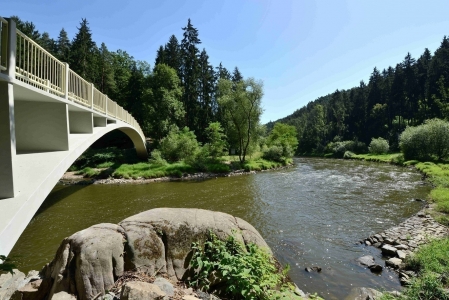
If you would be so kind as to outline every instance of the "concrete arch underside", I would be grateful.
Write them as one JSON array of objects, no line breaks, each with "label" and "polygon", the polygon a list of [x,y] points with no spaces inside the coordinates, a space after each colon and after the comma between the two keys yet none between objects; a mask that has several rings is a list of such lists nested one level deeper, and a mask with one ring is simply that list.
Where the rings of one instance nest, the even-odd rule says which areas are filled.
[{"label": "concrete arch underside", "polygon": [[101,137],[114,130],[119,130],[125,133],[133,142],[139,157],[146,157],[146,148],[141,136],[135,129],[126,123],[119,121],[103,127],[93,127],[93,133],[87,134],[76,134],[70,133],[69,138],[69,151],[32,152],[16,154],[13,158],[13,162],[18,194],[13,198],[0,199],[0,255],[8,255],[11,250],[30,221],[48,195],[61,178],[65,172],[82,153]]}]

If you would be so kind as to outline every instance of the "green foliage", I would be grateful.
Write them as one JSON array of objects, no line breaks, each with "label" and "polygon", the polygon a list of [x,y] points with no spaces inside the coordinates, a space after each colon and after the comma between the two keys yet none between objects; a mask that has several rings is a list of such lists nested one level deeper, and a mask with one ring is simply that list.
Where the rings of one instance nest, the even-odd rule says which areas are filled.
[{"label": "green foliage", "polygon": [[428,244],[423,246],[412,256],[408,256],[405,262],[405,268],[418,272],[419,277],[413,279],[410,286],[405,290],[404,295],[410,299],[449,299],[449,295],[446,289],[447,281],[449,274],[449,239],[442,239],[440,240],[435,240]]},{"label": "green foliage", "polygon": [[185,173],[192,173],[197,171],[189,165],[183,162],[181,162],[165,165],[154,165],[147,163],[143,163],[131,164],[133,165],[125,164],[120,165],[113,173],[112,176],[116,178],[134,179],[141,178],[147,179],[154,178],[164,177],[168,176],[181,177]]},{"label": "green foliage", "polygon": [[190,264],[194,272],[190,285],[198,287],[207,290],[214,289],[213,284],[217,284],[217,282],[211,282],[211,276],[214,276],[220,285],[224,286],[224,293],[233,299],[271,299],[275,289],[280,286],[288,287],[286,280],[286,274],[288,267],[284,272],[280,272],[273,257],[267,252],[254,244],[243,245],[231,236],[225,241],[220,241],[212,232],[209,239],[204,243],[204,247],[196,243],[192,244],[193,254]]},{"label": "green foliage", "polygon": [[243,168],[247,171],[259,171],[266,170],[274,168],[277,168],[288,164],[292,162],[292,160],[290,159],[286,159],[286,160],[282,162],[270,161],[265,159],[259,158],[260,159],[255,159],[246,161],[243,165]]},{"label": "green foliage", "polygon": [[145,113],[146,113],[143,126],[148,134],[159,140],[169,133],[171,126],[179,125],[185,114],[185,110],[181,101],[182,93],[181,83],[174,69],[164,64],[158,64],[154,67],[153,72],[149,78],[149,88],[144,91],[143,100]]},{"label": "green foliage", "polygon": [[350,159],[354,157],[355,155],[356,154],[350,151],[345,151],[344,155],[343,156],[344,159]]},{"label": "green foliage", "polygon": [[177,126],[173,126],[167,136],[161,140],[159,149],[163,157],[167,160],[173,162],[180,161],[184,159],[193,159],[199,150],[199,145],[196,139],[194,132],[185,127],[181,131]]},{"label": "green foliage", "polygon": [[400,137],[400,146],[402,151],[407,159],[415,159],[422,160],[431,159],[433,155],[437,159],[447,158],[449,154],[449,122],[437,119],[428,120],[423,124],[415,127],[411,126],[406,128]]},{"label": "green foliage", "polygon": [[219,122],[211,122],[213,123],[209,123],[209,125],[206,129],[206,134],[208,139],[208,143],[203,146],[207,148],[208,148],[208,152],[210,156],[215,159],[223,155],[226,145],[226,136],[223,132],[223,128]]},{"label": "green foliage", "polygon": [[13,263],[11,259],[3,255],[0,255],[0,274],[3,272],[7,272],[13,274],[15,274],[14,273],[13,269],[16,268],[15,264]]},{"label": "green foliage", "polygon": [[271,147],[264,149],[263,150],[263,156],[262,156],[264,159],[274,161],[281,162],[285,160],[285,157],[283,156],[284,152],[283,146],[273,145]]},{"label": "green foliage", "polygon": [[129,163],[127,164],[138,162],[138,157],[137,157],[135,149],[119,149],[115,147],[110,147],[106,148],[100,149],[89,148],[74,162],[70,168],[71,171],[81,170],[87,167],[94,168],[103,168],[112,166],[114,164]]},{"label": "green foliage", "polygon": [[282,151],[282,157],[289,158],[293,157],[298,145],[298,141],[296,128],[293,126],[281,123],[275,123],[274,126],[267,139],[267,144],[270,148],[274,146],[281,147]]},{"label": "green foliage", "polygon": [[388,153],[389,149],[389,145],[388,141],[384,139],[379,137],[380,138],[372,138],[371,142],[368,148],[370,154],[384,154]]},{"label": "green foliage", "polygon": [[339,158],[343,157],[346,151],[349,151],[360,154],[361,153],[366,153],[367,149],[365,144],[363,142],[355,141],[335,141],[328,143],[325,150],[326,153],[332,153],[334,157],[338,157]]},{"label": "green foliage", "polygon": [[263,86],[261,82],[257,82],[252,78],[235,82],[225,79],[220,79],[218,83],[218,103],[223,115],[223,123],[229,140],[229,144],[237,149],[240,161],[244,163],[250,145],[254,139],[257,139],[257,132],[259,127],[260,117],[262,113],[261,102],[263,94]]},{"label": "green foliage", "polygon": [[160,166],[164,166],[168,164],[168,162],[162,157],[162,153],[157,149],[155,149],[151,152],[151,156],[149,162],[154,165]]}]

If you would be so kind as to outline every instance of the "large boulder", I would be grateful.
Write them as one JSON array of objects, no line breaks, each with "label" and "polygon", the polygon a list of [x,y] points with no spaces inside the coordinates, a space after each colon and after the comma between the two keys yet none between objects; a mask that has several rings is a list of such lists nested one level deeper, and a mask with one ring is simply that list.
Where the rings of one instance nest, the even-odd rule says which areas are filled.
[{"label": "large boulder", "polygon": [[65,292],[76,296],[80,300],[91,300],[111,289],[116,281],[125,271],[134,270],[144,271],[152,275],[159,273],[166,273],[172,280],[183,280],[188,278],[189,272],[187,272],[192,254],[192,243],[204,243],[212,233],[223,240],[232,235],[239,241],[245,244],[253,243],[265,249],[271,254],[269,247],[255,228],[245,221],[227,214],[199,209],[165,208],[152,209],[123,220],[119,225],[105,223],[96,225],[76,233],[64,240],[60,246],[53,261],[41,271],[42,281],[40,285],[38,294],[50,299],[59,292]]},{"label": "large boulder", "polygon": [[40,286],[44,288],[49,288],[48,297],[50,299],[57,293],[63,291],[72,294],[78,295],[78,299],[83,300],[91,299],[100,294],[104,294],[105,290],[109,289],[113,286],[116,279],[123,274],[124,268],[124,245],[125,239],[123,230],[119,225],[103,223],[99,224],[78,232],[68,238],[64,239],[57,252],[53,261],[42,271],[45,283]]},{"label": "large boulder", "polygon": [[225,239],[231,235],[244,244],[253,243],[271,252],[268,246],[256,229],[251,225],[243,220],[224,213],[197,209],[173,208],[159,208],[146,211],[126,219],[119,223],[125,231],[128,247],[126,262],[126,269],[136,268],[147,271],[154,275],[157,271],[166,272],[171,279],[184,280],[189,265],[191,254],[191,245],[195,242],[202,244],[207,240],[211,232],[221,239]]}]

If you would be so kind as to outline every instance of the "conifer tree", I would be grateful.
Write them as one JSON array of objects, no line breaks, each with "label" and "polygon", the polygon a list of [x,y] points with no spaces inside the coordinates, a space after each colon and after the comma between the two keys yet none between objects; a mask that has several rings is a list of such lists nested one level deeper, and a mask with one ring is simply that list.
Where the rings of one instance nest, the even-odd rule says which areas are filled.
[{"label": "conifer tree", "polygon": [[69,62],[71,44],[66,31],[62,28],[59,34],[56,44],[57,51],[56,52],[56,57],[60,60],[64,62]]},{"label": "conifer tree", "polygon": [[78,31],[72,42],[70,54],[70,68],[82,77],[87,80],[92,82],[95,78],[95,59],[96,43],[92,40],[92,36],[87,19],[83,19],[80,23],[80,27],[78,27]]},{"label": "conifer tree", "polygon": [[202,42],[201,41],[198,36],[198,31],[191,23],[190,19],[188,19],[188,23],[186,27],[182,28],[184,30],[183,37],[181,44],[181,80],[184,88],[183,101],[186,113],[185,116],[185,123],[191,130],[198,131],[198,117],[199,80],[200,76],[199,55],[198,45]]}]

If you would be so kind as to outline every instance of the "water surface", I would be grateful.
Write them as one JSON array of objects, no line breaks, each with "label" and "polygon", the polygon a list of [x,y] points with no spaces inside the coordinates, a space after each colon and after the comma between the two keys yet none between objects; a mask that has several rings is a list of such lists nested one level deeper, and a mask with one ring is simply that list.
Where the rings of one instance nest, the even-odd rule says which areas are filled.
[{"label": "water surface", "polygon": [[[422,205],[414,198],[425,198],[430,188],[422,184],[420,174],[411,169],[389,165],[357,161],[307,158],[298,158],[292,168],[249,175],[198,181],[155,183],[143,185],[116,185],[56,186],[37,213],[24,232],[11,253],[18,259],[18,268],[24,271],[35,269],[40,270],[44,264],[50,261],[63,238],[89,226],[104,222],[117,223],[123,219],[139,212],[158,207],[184,207],[208,209],[225,212],[244,219],[256,227],[271,247],[281,262],[291,266],[290,277],[305,292],[316,292],[327,299],[344,299],[353,287],[362,286],[389,290],[401,288],[395,273],[384,271],[377,276],[356,263],[355,259],[366,254],[373,255],[378,263],[383,264],[379,250],[357,244],[361,239],[399,223],[420,209]],[[304,269],[311,266],[320,266],[323,270],[319,273],[308,273]]]}]

